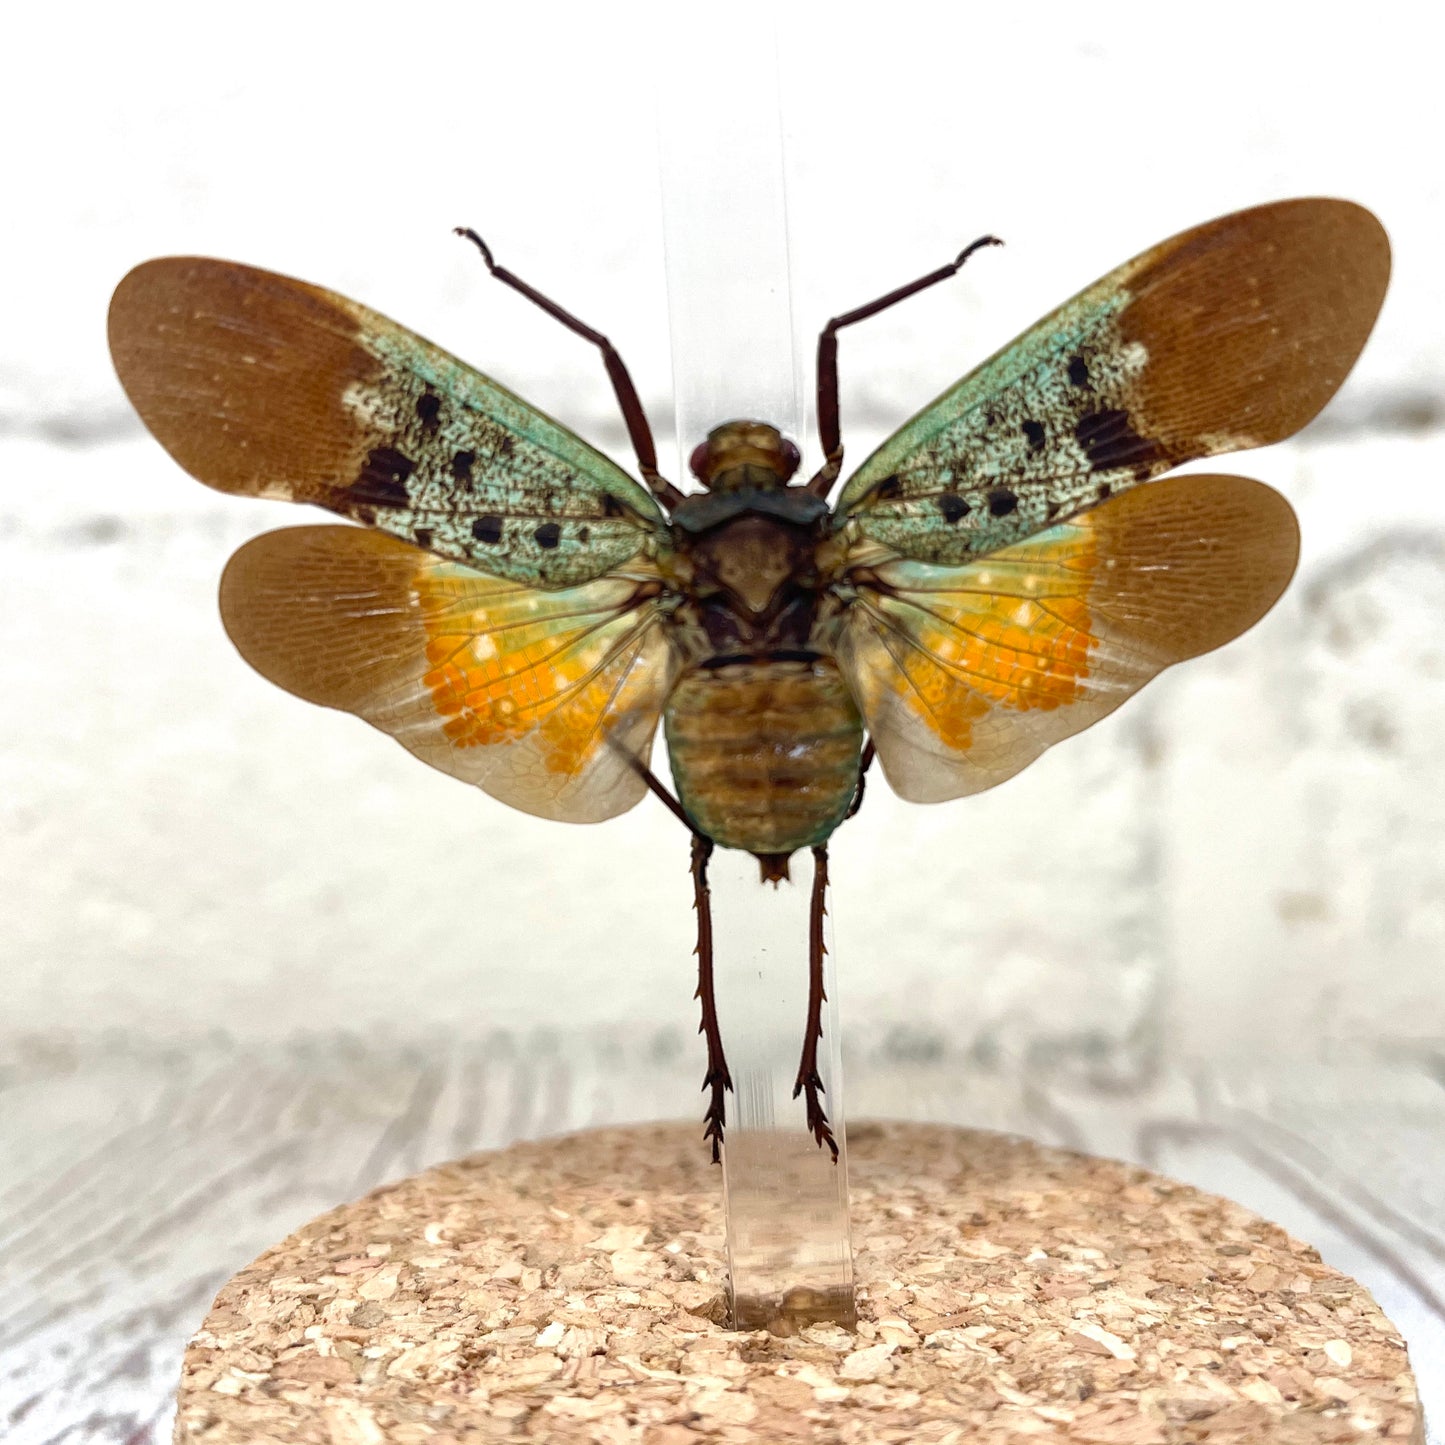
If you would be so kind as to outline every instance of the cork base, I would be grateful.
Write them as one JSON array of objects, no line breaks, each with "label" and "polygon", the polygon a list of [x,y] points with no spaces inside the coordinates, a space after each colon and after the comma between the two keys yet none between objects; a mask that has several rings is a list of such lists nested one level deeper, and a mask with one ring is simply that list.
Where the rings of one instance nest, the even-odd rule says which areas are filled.
[{"label": "cork base", "polygon": [[1177,1442],[1423,1441],[1423,1426],[1403,1343],[1363,1287],[1322,1264],[1314,1251],[1239,1206],[1141,1170],[995,1135],[934,1126],[883,1124],[848,1131],[858,1292],[857,1333],[824,1323],[789,1333],[726,1331],[721,1183],[692,1124],[614,1129],[522,1145],[434,1169],[326,1214],[262,1256],[226,1286],[186,1354],[175,1439],[217,1445],[283,1441],[322,1445],[473,1445],[502,1439],[683,1445],[696,1441],[893,1441],[933,1445],[1049,1441],[1160,1445]]}]

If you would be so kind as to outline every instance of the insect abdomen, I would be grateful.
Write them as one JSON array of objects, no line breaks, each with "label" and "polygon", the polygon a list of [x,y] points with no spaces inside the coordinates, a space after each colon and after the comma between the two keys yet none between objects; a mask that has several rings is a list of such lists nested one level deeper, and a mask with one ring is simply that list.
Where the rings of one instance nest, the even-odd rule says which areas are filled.
[{"label": "insect abdomen", "polygon": [[782,854],[824,842],[845,816],[856,790],[863,733],[861,718],[836,664],[829,657],[804,660],[743,661],[689,671],[676,685],[666,707],[665,726],[675,783],[683,806],[700,830],[720,845],[760,854]]}]

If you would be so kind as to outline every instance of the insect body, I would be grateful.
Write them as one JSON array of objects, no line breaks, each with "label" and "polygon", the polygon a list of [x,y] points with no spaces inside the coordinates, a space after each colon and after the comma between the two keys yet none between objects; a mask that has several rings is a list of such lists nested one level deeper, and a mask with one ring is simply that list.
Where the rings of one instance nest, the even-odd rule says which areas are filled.
[{"label": "insect body", "polygon": [[676,586],[689,599],[672,617],[685,667],[667,702],[664,717],[670,759],[682,806],[699,831],[714,842],[756,854],[768,879],[786,876],[788,856],[802,847],[821,846],[846,815],[858,788],[863,722],[835,657],[837,629],[844,609],[837,589],[843,553],[829,542],[831,514],[816,494],[786,485],[798,464],[798,453],[771,425],[752,422],[720,426],[694,454],[694,469],[711,491],[682,501],[672,514],[680,574]]},{"label": "insect body", "polygon": [[[433,765],[526,812],[591,823],[631,809],[651,787],[691,830],[711,1140],[717,1158],[729,1079],[713,1001],[707,862],[714,844],[748,850],[775,881],[799,848],[814,851],[809,1011],[797,1084],[818,1142],[833,1145],[817,1071],[828,837],[861,802],[863,776],[875,753],[892,788],[911,801],[933,802],[989,788],[1110,711],[1166,666],[1223,644],[1264,615],[1293,574],[1299,539],[1290,505],[1263,484],[1227,475],[1158,476],[1184,461],[1283,439],[1312,419],[1343,381],[1371,330],[1389,275],[1388,241],[1370,213],[1343,201],[1297,199],[1229,215],[1160,244],[1082,292],[918,413],[862,464],[829,506],[842,461],[836,365],[837,332],[953,275],[968,255],[828,324],[819,344],[818,411],[825,466],[801,484],[795,445],[759,420],[723,423],[692,454],[700,490],[687,496],[658,474],[653,439],[627,370],[610,342],[502,267],[473,234],[491,271],[601,349],[637,454],[643,484],[518,397],[404,328],[334,293],[231,262],[178,258],[142,264],[119,285],[110,313],[111,350],[124,387],[148,426],[184,468],[219,490],[315,503],[365,526],[302,527],[261,535],[234,555],[221,582],[222,618],[241,653],[266,676],[307,700],[357,713]],[[656,780],[648,764],[659,720],[665,729],[677,797]]]}]

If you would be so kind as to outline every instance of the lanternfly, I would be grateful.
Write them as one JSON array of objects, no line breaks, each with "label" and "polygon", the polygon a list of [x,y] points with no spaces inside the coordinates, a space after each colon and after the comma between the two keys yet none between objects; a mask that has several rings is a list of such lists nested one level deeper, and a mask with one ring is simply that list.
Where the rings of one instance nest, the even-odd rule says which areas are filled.
[{"label": "lanternfly", "polygon": [[[1232,214],[1161,243],[1089,287],[925,407],[864,462],[829,505],[841,464],[836,333],[954,274],[970,254],[828,324],[820,337],[817,385],[823,468],[801,483],[797,447],[763,420],[720,424],[691,455],[700,490],[686,495],[658,473],[653,437],[627,370],[610,342],[481,252],[492,274],[600,348],[638,459],[641,484],[564,427],[422,338],[339,294],[232,262],[189,258],[148,261],[121,282],[110,309],[110,346],[123,386],[150,430],[190,474],[221,491],[313,503],[364,525],[291,528],[257,537],[231,559],[221,585],[222,618],[237,648],[258,671],[303,699],[356,713],[433,765],[528,813],[577,823],[610,819],[653,790],[691,831],[709,1103],[705,1131],[718,1157],[730,1080],[713,1003],[707,860],[716,845],[752,852],[766,880],[786,878],[793,853],[813,850],[810,1004],[796,1084],[814,1137],[836,1153],[818,1073],[828,838],[859,806],[872,760],[904,799],[930,803],[990,788],[1109,712],[1166,666],[1211,650],[1251,627],[1280,596],[1296,564],[1298,533],[1289,503],[1263,484],[1230,475],[1158,476],[1191,459],[1276,442],[1311,421],[1344,380],[1372,328],[1389,279],[1389,243],[1374,216],[1349,202],[1304,198]],[[657,722],[664,724],[676,797],[649,770]]]}]

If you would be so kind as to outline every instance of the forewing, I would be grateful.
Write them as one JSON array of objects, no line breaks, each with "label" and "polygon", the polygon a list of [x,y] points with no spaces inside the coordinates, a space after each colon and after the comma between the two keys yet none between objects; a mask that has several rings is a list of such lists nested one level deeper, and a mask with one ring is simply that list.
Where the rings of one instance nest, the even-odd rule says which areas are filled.
[{"label": "forewing", "polygon": [[1238,476],[1189,476],[1166,479],[1130,492],[971,565],[944,567],[903,559],[879,546],[854,569],[857,601],[847,614],[838,652],[891,787],[915,803],[940,801],[989,788],[1015,774],[1052,745],[1106,715],[1166,666],[1216,648],[1246,630],[1270,608],[1293,574],[1299,537],[1292,509],[1279,493]]},{"label": "forewing", "polygon": [[1384,298],[1390,264],[1388,240],[1376,218],[1356,205],[1337,200],[1303,199],[1276,203],[1221,218],[1164,242],[1102,279],[1027,332],[917,415],[861,465],[839,498],[840,525],[852,518],[853,532],[918,560],[955,565],[995,551],[1187,460],[1279,441],[1313,418],[1344,380],[1365,342]]},{"label": "forewing", "polygon": [[109,312],[110,347],[123,386],[145,423],[181,466],[202,482],[224,491],[315,504],[512,581],[561,587],[600,576],[634,557],[649,536],[665,538],[665,519],[651,496],[602,454],[516,396],[415,334],[343,296],[282,276],[223,260],[172,258],[143,263],[120,282]]},{"label": "forewing", "polygon": [[657,610],[658,584],[644,575],[613,575],[572,587],[545,590],[487,576],[376,532],[348,527],[304,527],[263,534],[236,552],[222,577],[221,604],[226,629],[246,660],[267,678],[308,701],[354,713],[395,737],[422,760],[525,812],[572,822],[598,822],[632,808],[646,790],[629,758],[646,761],[675,665]]}]

